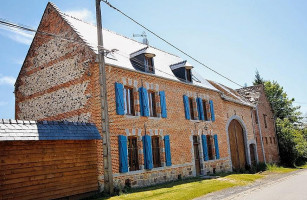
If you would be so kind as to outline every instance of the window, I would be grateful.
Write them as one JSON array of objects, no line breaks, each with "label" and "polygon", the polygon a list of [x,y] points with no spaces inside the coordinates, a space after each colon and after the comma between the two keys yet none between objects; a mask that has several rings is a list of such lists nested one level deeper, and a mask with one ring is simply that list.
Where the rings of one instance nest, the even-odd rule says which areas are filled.
[{"label": "window", "polygon": [[256,124],[258,124],[258,122],[257,111],[255,109],[254,113],[255,119]]},{"label": "window", "polygon": [[155,92],[148,91],[148,98],[149,112],[149,116],[151,117],[155,117],[157,116],[156,109],[155,93]]},{"label": "window", "polygon": [[266,119],[267,115],[265,114],[263,114],[264,120],[265,128],[267,128],[267,123]]},{"label": "window", "polygon": [[270,137],[270,144],[272,144],[272,137]]},{"label": "window", "polygon": [[276,144],[276,138],[274,137],[273,136],[274,144]]},{"label": "window", "polygon": [[131,136],[129,136],[128,139],[128,149],[129,165],[130,171],[134,171],[139,170],[138,154],[137,137]]},{"label": "window", "polygon": [[213,141],[212,143],[213,139],[211,135],[206,135],[207,142],[208,152],[208,156],[209,160],[213,160],[214,159],[213,146]]},{"label": "window", "polygon": [[192,120],[195,120],[194,111],[193,98],[189,98],[189,103],[190,111],[190,115]]},{"label": "window", "polygon": [[268,144],[268,138],[266,137],[265,136],[266,144]]},{"label": "window", "polygon": [[208,114],[207,111],[208,113],[207,108],[207,101],[205,100],[203,100],[203,108],[204,116],[204,120],[206,121],[210,120],[208,118]]},{"label": "window", "polygon": [[124,110],[125,108],[124,113],[127,115],[134,115],[134,102],[133,93],[133,89],[125,86],[124,89],[124,103],[125,105]]},{"label": "window", "polygon": [[157,136],[152,136],[152,150],[153,162],[153,166],[154,168],[159,167],[161,167],[160,150],[159,137]]},{"label": "window", "polygon": [[186,79],[188,82],[192,82],[192,78],[191,69],[186,69]]},{"label": "window", "polygon": [[147,68],[147,72],[153,73],[154,71],[153,62],[153,58],[151,57],[146,57],[145,55],[145,64]]}]

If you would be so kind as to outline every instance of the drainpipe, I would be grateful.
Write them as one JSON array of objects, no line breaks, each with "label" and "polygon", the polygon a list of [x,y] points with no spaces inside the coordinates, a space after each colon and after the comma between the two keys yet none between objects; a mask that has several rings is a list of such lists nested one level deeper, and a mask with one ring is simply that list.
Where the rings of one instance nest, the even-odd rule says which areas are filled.
[{"label": "drainpipe", "polygon": [[260,137],[261,144],[262,150],[264,161],[265,164],[266,162],[266,160],[264,147],[262,134],[261,127],[260,123],[261,123],[259,118],[258,107],[256,107],[257,118],[258,120],[258,125]]}]

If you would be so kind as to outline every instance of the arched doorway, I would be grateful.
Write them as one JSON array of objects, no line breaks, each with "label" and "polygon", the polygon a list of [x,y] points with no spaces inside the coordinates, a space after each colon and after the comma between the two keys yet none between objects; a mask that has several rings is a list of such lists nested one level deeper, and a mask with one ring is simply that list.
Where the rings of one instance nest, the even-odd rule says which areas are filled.
[{"label": "arched doorway", "polygon": [[244,135],[243,129],[240,123],[236,120],[232,120],[229,125],[228,130],[229,135],[230,149],[232,164],[234,170],[236,170],[245,169],[246,163],[246,155],[244,137],[243,133]]}]

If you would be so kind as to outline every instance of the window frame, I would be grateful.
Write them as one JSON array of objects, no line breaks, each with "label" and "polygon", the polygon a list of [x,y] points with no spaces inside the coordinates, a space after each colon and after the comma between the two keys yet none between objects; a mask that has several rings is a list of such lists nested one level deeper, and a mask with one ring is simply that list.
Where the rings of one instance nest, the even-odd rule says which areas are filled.
[{"label": "window frame", "polygon": [[192,81],[192,70],[190,69],[185,68],[187,69],[185,69],[186,81],[191,83]]},{"label": "window frame", "polygon": [[190,97],[188,98],[189,104],[190,116],[191,120],[196,120],[196,118],[194,114],[194,101],[193,103],[194,99],[195,98]]},{"label": "window frame", "polygon": [[257,112],[258,111],[254,110],[255,122],[256,124],[260,123],[258,121]]},{"label": "window frame", "polygon": [[[140,169],[138,153],[139,150],[138,145],[138,140],[136,136],[128,136],[128,154],[128,158],[129,171],[136,171]],[[133,142],[135,142],[135,144],[133,147]]]},{"label": "window frame", "polygon": [[[124,92],[123,96],[124,100],[124,114],[127,115],[135,116],[134,99],[134,93],[133,88],[132,88],[128,86],[124,86]],[[129,92],[129,93],[126,92],[130,91]],[[128,94],[130,95],[127,95]]]},{"label": "window frame", "polygon": [[148,95],[148,99],[149,113],[149,117],[157,117],[157,113],[156,98],[156,93],[153,91],[148,90],[147,95]]},{"label": "window frame", "polygon": [[149,57],[145,56],[145,60],[146,72],[153,73],[154,73],[154,72],[153,57]]},{"label": "window frame", "polygon": [[214,150],[213,137],[212,135],[206,135],[207,144],[208,160],[214,160],[215,158]]},{"label": "window frame", "polygon": [[265,128],[268,128],[267,123],[267,118],[266,120],[267,116],[268,115],[264,114],[263,113],[264,121]]},{"label": "window frame", "polygon": [[208,104],[207,100],[203,99],[202,100],[203,106],[204,120],[205,121],[209,121],[208,117],[208,113],[206,112],[208,112],[207,107],[207,102]]},{"label": "window frame", "polygon": [[162,166],[161,164],[161,160],[160,143],[160,137],[158,136],[153,136],[151,137],[152,147],[152,156],[153,164],[153,168],[157,168]]}]

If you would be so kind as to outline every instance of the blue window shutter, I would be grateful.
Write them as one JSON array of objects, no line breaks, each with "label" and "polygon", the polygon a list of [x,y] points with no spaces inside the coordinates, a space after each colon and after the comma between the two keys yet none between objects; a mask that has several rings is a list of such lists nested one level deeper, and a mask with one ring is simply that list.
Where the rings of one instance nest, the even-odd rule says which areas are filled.
[{"label": "blue window shutter", "polygon": [[148,93],[146,88],[142,87],[140,88],[139,89],[139,94],[140,98],[139,96],[140,102],[140,111],[142,116],[149,116],[149,112],[148,97]]},{"label": "blue window shutter", "polygon": [[166,166],[170,166],[172,165],[171,158],[170,143],[169,135],[166,135],[164,136],[165,150]]},{"label": "blue window shutter", "polygon": [[149,135],[145,135],[144,137],[143,135],[143,149],[144,161],[144,165],[145,169],[152,169],[153,167],[152,150],[151,141],[151,137]]},{"label": "blue window shutter", "polygon": [[211,118],[211,119],[214,123],[215,119],[215,115],[213,102],[211,99],[209,102],[210,106]]},{"label": "blue window shutter", "polygon": [[119,135],[118,137],[119,153],[120,168],[120,172],[123,173],[128,172],[128,158],[127,141],[127,137],[122,135]]},{"label": "blue window shutter", "polygon": [[162,118],[167,118],[167,114],[166,105],[165,92],[163,91],[161,91],[159,92],[160,96],[161,110],[161,114]]},{"label": "blue window shutter", "polygon": [[201,135],[202,141],[203,153],[204,161],[210,160],[209,159],[208,153],[207,140],[206,135]]},{"label": "blue window shutter", "polygon": [[183,97],[185,111],[185,115],[186,119],[190,120],[190,113],[189,104],[189,100],[187,96],[185,94]]},{"label": "blue window shutter", "polygon": [[219,148],[218,142],[218,138],[216,134],[214,136],[215,149],[216,155],[216,159],[220,159]]},{"label": "blue window shutter", "polygon": [[115,84],[115,88],[116,104],[116,111],[118,115],[124,115],[124,104],[123,89],[124,89],[122,84],[116,82]]},{"label": "blue window shutter", "polygon": [[202,99],[198,97],[197,100],[197,108],[198,110],[199,120],[204,120],[204,112]]}]

